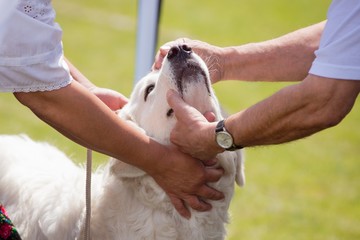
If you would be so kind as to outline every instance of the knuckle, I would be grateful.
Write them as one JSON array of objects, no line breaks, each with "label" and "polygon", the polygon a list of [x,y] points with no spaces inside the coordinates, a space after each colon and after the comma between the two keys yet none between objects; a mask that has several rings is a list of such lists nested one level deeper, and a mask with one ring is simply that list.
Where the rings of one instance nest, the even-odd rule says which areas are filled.
[{"label": "knuckle", "polygon": [[191,197],[193,198],[187,200],[189,201],[186,203],[190,204],[188,205],[195,210],[200,211],[205,211],[209,209],[207,205],[203,202],[202,202],[196,197]]},{"label": "knuckle", "polygon": [[224,194],[223,193],[216,190],[212,188],[208,187],[207,187],[205,188],[204,188],[203,192],[203,196],[205,199],[214,200],[220,200],[224,198]]}]

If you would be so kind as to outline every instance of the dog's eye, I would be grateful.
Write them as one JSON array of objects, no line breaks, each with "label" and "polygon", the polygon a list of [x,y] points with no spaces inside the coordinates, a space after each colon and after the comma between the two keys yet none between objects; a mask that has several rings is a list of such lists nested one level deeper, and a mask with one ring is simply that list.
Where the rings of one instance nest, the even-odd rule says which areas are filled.
[{"label": "dog's eye", "polygon": [[146,101],[148,96],[153,90],[155,86],[155,84],[152,84],[148,86],[147,87],[145,90],[144,99]]},{"label": "dog's eye", "polygon": [[171,117],[172,116],[174,112],[173,109],[169,109],[167,113],[167,117]]}]

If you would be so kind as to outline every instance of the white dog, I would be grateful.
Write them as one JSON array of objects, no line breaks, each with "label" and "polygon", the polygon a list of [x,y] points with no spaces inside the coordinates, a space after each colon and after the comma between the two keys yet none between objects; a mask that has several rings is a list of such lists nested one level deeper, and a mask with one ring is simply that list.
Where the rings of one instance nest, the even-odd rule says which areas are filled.
[{"label": "white dog", "polygon": [[[244,167],[240,151],[236,152],[225,152],[217,156],[219,164],[225,169],[224,176],[216,183],[211,185],[225,194],[225,199],[220,201],[210,201],[213,206],[212,211],[204,212],[191,211],[191,220],[185,219],[178,214],[167,196],[151,177],[141,170],[112,158],[107,165],[93,173],[91,231],[92,239],[121,239],[126,240],[149,239],[183,240],[224,239],[226,234],[225,225],[228,220],[228,209],[234,190],[234,181],[240,185],[244,185]],[[84,195],[85,183],[85,170],[77,166],[60,151],[45,143],[37,143],[24,136],[0,136],[0,201],[5,207],[23,239],[36,240],[47,239],[54,240],[81,239],[84,226],[85,199]],[[169,136],[176,119],[166,100],[166,93],[170,88],[178,91],[187,103],[195,107],[201,112],[211,111],[215,113],[217,120],[222,118],[218,102],[211,87],[208,70],[204,62],[185,45],[171,48],[160,70],[151,72],[136,85],[129,102],[118,115],[136,127],[140,127],[148,135],[163,144],[170,144]]]}]

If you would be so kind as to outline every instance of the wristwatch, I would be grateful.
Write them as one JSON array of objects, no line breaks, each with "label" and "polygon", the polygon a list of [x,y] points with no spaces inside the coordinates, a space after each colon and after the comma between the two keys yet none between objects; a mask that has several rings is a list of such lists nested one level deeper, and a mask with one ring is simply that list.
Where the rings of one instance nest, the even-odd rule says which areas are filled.
[{"label": "wristwatch", "polygon": [[216,127],[215,130],[215,139],[217,144],[224,149],[228,151],[234,151],[243,148],[242,146],[237,146],[234,142],[234,140],[232,136],[226,129],[224,124],[225,120],[222,120],[218,122]]}]

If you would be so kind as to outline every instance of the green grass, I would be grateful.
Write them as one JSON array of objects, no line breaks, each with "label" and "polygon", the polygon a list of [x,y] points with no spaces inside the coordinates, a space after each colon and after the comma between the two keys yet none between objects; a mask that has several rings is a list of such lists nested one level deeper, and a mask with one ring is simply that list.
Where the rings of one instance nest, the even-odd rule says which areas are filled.
[{"label": "green grass", "polygon": [[[250,148],[246,150],[246,163],[247,185],[244,189],[237,188],[231,207],[231,220],[228,240],[248,239],[273,240],[310,240],[360,239],[360,147],[360,113],[358,100],[351,112],[340,125],[300,141],[278,146]],[[220,46],[244,44],[245,43],[266,40],[325,19],[329,0],[267,0],[249,0],[197,1],[183,0],[181,1],[164,1],[159,40],[160,44],[181,37],[200,39]],[[64,43],[66,56],[86,75],[97,85],[112,88],[127,95],[132,91],[135,57],[136,1],[130,0],[117,1],[113,0],[98,1],[92,0],[63,1],[54,1],[57,11],[58,19],[64,30]],[[52,142],[80,163],[85,161],[86,151],[68,140],[37,119],[29,110],[19,104],[11,94],[0,94],[0,133],[5,134],[25,133],[36,139]],[[270,95],[287,84],[281,83],[249,83],[228,81],[214,86],[222,105],[231,113],[241,110]],[[95,158],[97,164],[107,160],[105,156],[96,153]]]}]

